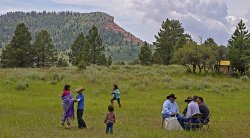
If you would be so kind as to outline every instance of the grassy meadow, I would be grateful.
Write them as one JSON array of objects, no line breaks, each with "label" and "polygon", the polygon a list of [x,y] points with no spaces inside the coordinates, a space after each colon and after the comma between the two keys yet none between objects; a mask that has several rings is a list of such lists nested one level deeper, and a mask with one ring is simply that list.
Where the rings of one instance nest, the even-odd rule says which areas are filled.
[{"label": "grassy meadow", "polygon": [[[181,66],[173,65],[171,66],[153,66],[149,67],[137,66],[113,66],[109,67],[93,66],[89,67],[84,72],[80,72],[75,68],[30,69],[0,69],[0,137],[94,137],[98,138],[109,137],[119,137],[130,138],[137,137],[141,138],[188,137],[221,137],[241,137],[243,138],[250,137],[250,81],[248,77],[243,77],[236,79],[220,75],[190,74],[186,74],[185,69]],[[198,95],[203,97],[212,114],[209,128],[200,132],[174,131],[161,130],[161,115],[162,105],[166,98],[171,92],[178,96],[176,100],[181,113],[185,106],[184,99],[188,96]],[[89,128],[82,130],[77,129],[77,119],[71,122],[72,127],[70,130],[60,127],[60,121],[63,113],[60,96],[62,92],[63,86],[67,83],[71,84],[71,91],[81,85],[86,88],[85,95],[85,107],[84,118]],[[114,136],[105,135],[105,124],[103,123],[111,97],[111,93],[113,83],[117,83],[121,92],[121,99],[122,107],[120,110],[115,102],[115,112],[117,121],[114,126]],[[74,98],[77,93],[74,91]]]}]

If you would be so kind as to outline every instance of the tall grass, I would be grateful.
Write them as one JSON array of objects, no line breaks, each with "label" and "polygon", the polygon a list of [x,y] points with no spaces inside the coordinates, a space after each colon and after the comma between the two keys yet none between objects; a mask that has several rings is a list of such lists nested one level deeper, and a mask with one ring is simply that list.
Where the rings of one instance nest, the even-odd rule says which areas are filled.
[{"label": "tall grass", "polygon": [[[99,66],[90,66],[82,73],[77,71],[77,68],[72,67],[68,68],[34,69],[1,69],[0,72],[0,125],[0,137],[99,137],[124,137],[128,138],[133,137],[151,138],[160,137],[250,137],[249,127],[250,123],[249,113],[250,102],[249,98],[250,94],[250,80],[245,76],[238,79],[222,76],[191,74],[186,74],[184,67],[175,65],[169,66],[158,66],[146,67],[137,65],[133,66],[113,66],[109,67]],[[171,93],[175,93],[177,97],[177,101],[181,113],[187,104],[183,100],[188,96],[198,95],[202,96],[209,107],[212,113],[210,128],[202,132],[169,131],[161,129],[161,108],[166,96]],[[71,89],[76,97],[75,87],[82,86],[86,88],[85,95],[85,107],[84,118],[89,128],[85,130],[77,130],[77,120],[72,121],[72,129],[68,130],[59,127],[62,114],[61,100],[60,97],[64,84],[71,84]],[[103,122],[108,106],[110,102],[113,83],[117,83],[121,92],[121,99],[122,107],[120,110],[115,102],[115,113],[117,117],[117,121],[114,126],[114,136],[105,135],[105,125]]]}]

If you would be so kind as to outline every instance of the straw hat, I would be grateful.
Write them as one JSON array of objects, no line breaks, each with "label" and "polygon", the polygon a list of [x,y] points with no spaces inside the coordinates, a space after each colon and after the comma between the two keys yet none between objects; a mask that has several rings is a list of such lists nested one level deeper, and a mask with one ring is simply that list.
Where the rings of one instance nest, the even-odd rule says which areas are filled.
[{"label": "straw hat", "polygon": [[85,90],[86,89],[81,86],[79,87],[76,89],[75,89],[77,92]]}]

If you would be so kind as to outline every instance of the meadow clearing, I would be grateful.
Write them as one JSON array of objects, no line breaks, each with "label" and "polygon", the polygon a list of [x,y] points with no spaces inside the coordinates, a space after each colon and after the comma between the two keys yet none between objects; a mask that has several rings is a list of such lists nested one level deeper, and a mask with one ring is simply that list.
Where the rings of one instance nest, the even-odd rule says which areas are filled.
[{"label": "meadow clearing", "polygon": [[[138,66],[113,66],[109,67],[95,66],[88,67],[84,72],[80,72],[75,68],[30,69],[0,69],[0,137],[95,137],[99,138],[108,137],[119,137],[130,138],[137,137],[142,138],[185,137],[216,137],[237,137],[245,138],[250,137],[250,81],[248,77],[232,78],[220,75],[188,74],[185,73],[185,68],[181,66],[173,65],[169,66],[152,66],[148,67]],[[166,98],[165,97],[173,92],[177,97],[177,103],[181,113],[185,106],[184,99],[188,96],[198,95],[203,97],[209,107],[212,114],[209,128],[201,132],[173,131],[161,130],[161,115],[162,105]],[[72,128],[69,130],[60,127],[60,121],[63,114],[60,97],[63,87],[67,83],[71,84],[72,90],[81,85],[86,88],[85,95],[85,107],[84,118],[89,128],[82,130],[77,129],[77,120],[72,121]],[[114,126],[114,136],[105,135],[105,124],[103,123],[111,97],[111,93],[113,83],[117,83],[121,92],[121,99],[122,107],[120,110],[115,102],[115,112],[117,120]],[[74,98],[77,93],[74,91]]]}]

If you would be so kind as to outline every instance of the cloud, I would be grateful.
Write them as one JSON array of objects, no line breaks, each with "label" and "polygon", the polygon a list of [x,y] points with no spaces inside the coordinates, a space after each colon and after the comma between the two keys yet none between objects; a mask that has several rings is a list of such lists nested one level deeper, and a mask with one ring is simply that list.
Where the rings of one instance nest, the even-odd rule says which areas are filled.
[{"label": "cloud", "polygon": [[[249,4],[244,0],[239,0],[240,2],[233,0],[33,0],[24,0],[25,2],[29,1],[34,5],[32,9],[57,10],[55,11],[64,10],[70,10],[82,12],[91,11],[103,11],[115,17],[116,22],[117,22],[127,30],[140,37],[141,38],[150,42],[155,41],[154,36],[159,30],[162,23],[166,18],[179,20],[183,25],[187,33],[191,34],[196,41],[201,36],[205,39],[208,37],[212,37],[220,44],[227,44],[227,41],[230,37],[240,19],[243,17],[250,27],[250,14]],[[11,9],[20,9],[20,7],[12,7],[13,3],[21,2],[15,0],[0,0],[1,3],[0,8],[3,8],[0,12],[7,11]],[[21,9],[27,10],[23,4]],[[5,9],[5,3],[9,3]],[[36,6],[43,3],[43,6]],[[240,6],[241,10],[238,10]]]}]

